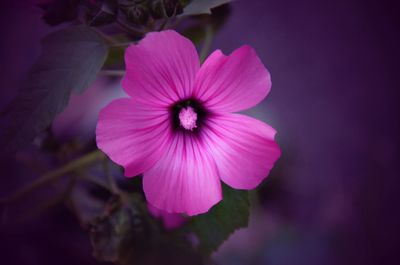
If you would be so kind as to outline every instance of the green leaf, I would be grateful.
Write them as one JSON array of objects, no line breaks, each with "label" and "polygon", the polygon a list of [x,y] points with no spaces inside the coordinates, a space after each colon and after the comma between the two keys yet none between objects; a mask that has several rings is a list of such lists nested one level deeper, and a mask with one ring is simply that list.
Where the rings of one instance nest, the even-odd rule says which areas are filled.
[{"label": "green leaf", "polygon": [[240,190],[235,190],[223,184],[223,200],[215,206],[207,213],[194,217],[190,225],[193,231],[195,232],[199,239],[199,249],[203,254],[208,255],[217,249],[234,231],[240,228],[247,227],[249,216],[249,206],[248,191]]},{"label": "green leaf", "polygon": [[20,91],[12,105],[11,109],[1,120],[1,125],[7,128],[0,133],[0,144],[4,153],[11,153],[31,142],[37,134],[46,129],[51,123],[57,114],[64,110],[68,103],[71,91],[82,92],[95,80],[97,73],[101,68],[104,62],[108,52],[108,47],[100,35],[86,26],[78,26],[60,30],[49,35],[42,40],[42,53],[38,61],[31,70]]},{"label": "green leaf", "polygon": [[189,27],[182,32],[182,35],[189,39],[194,43],[197,44],[202,42],[205,37],[205,29],[204,25],[200,24],[197,24],[190,27]]},{"label": "green leaf", "polygon": [[179,16],[181,16],[199,15],[204,14],[211,14],[211,9],[230,2],[233,0],[194,0],[184,8],[183,12],[184,13]]}]

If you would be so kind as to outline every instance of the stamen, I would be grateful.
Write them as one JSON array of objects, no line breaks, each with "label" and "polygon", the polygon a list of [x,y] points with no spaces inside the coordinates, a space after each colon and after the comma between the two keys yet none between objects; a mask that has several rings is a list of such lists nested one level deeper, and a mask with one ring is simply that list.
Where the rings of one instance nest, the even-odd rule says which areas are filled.
[{"label": "stamen", "polygon": [[184,128],[191,131],[195,128],[197,128],[196,124],[197,118],[197,114],[192,107],[188,106],[189,107],[183,108],[181,109],[179,115],[180,125]]}]

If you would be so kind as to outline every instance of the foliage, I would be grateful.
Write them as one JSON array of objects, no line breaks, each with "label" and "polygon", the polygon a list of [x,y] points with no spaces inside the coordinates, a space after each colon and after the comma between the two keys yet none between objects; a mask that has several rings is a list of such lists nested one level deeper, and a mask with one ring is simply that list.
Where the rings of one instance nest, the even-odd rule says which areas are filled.
[{"label": "foliage", "polygon": [[[103,261],[125,261],[142,259],[146,261],[150,259],[171,259],[172,264],[184,264],[190,260],[190,264],[201,261],[201,256],[207,257],[218,248],[235,230],[248,226],[249,208],[248,191],[236,190],[223,185],[223,200],[208,212],[191,218],[183,228],[172,231],[165,230],[161,222],[155,221],[149,214],[143,198],[135,193],[124,193],[119,197],[114,197],[106,204],[104,213],[93,220],[91,227],[91,240],[93,245],[95,257]],[[198,245],[188,240],[192,234],[197,236]]]},{"label": "foliage", "polygon": [[212,9],[221,5],[226,4],[232,1],[233,0],[194,0],[184,8],[182,16],[200,15],[205,14],[211,14],[211,9]]},{"label": "foliage", "polygon": [[12,108],[2,119],[2,121],[8,129],[1,132],[0,143],[5,153],[10,153],[24,146],[33,140],[36,135],[47,128],[58,113],[65,109],[68,103],[71,92],[83,92],[95,79],[106,58],[108,50],[107,46],[103,39],[95,32],[85,25],[63,29],[55,32],[44,38],[42,42],[43,50],[42,54],[38,61],[32,68],[17,97],[13,103]]},{"label": "foliage", "polygon": [[209,255],[219,247],[234,231],[240,228],[247,227],[249,215],[249,206],[248,191],[240,190],[235,190],[225,185],[223,187],[223,200],[206,213],[193,218],[190,225],[191,229],[195,232],[199,239],[199,250],[204,254]]}]

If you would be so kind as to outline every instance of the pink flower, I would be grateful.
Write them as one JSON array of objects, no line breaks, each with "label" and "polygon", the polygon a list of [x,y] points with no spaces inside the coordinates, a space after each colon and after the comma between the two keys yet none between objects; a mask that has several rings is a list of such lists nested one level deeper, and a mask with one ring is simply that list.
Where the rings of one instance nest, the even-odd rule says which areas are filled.
[{"label": "pink flower", "polygon": [[166,229],[171,230],[179,227],[184,224],[185,220],[186,220],[182,215],[175,213],[169,213],[154,207],[150,204],[147,204],[148,209],[151,214],[152,215],[157,218],[162,220],[163,224]]},{"label": "pink flower", "polygon": [[280,150],[274,139],[276,132],[272,127],[251,117],[232,113],[253,107],[266,97],[271,87],[270,74],[250,46],[242,46],[227,57],[219,50],[212,53],[201,67],[195,47],[191,42],[174,31],[149,33],[138,45],[131,45],[125,53],[126,74],[122,82],[123,89],[131,97],[113,101],[100,112],[97,128],[97,145],[116,163],[124,167],[126,177],[135,176],[143,173],[143,187],[146,197],[150,204],[163,211],[193,215],[206,212],[222,199],[221,180],[231,187],[238,189],[252,189],[258,186],[267,175],[280,155]]}]

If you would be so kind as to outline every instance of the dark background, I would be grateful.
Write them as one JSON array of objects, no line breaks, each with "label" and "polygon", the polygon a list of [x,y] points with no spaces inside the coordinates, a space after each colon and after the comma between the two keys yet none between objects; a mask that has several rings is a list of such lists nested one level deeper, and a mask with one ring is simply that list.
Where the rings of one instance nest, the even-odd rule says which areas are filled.
[{"label": "dark background", "polygon": [[[399,155],[399,118],[398,114],[399,86],[399,9],[395,1],[307,1],[286,0],[276,1],[236,0],[232,5],[230,18],[214,39],[213,48],[229,53],[244,43],[254,47],[272,75],[272,91],[265,101],[248,113],[267,122],[278,130],[277,139],[282,148],[282,156],[271,175],[260,188],[259,197],[260,204],[253,211],[250,227],[235,234],[213,257],[218,264],[265,264],[269,265],[304,264],[399,264],[399,227],[400,223],[398,159]],[[0,264],[95,264],[87,234],[62,205],[20,224],[9,223],[0,225]],[[19,83],[40,52],[39,39],[52,30],[42,23],[40,10],[29,1],[17,1],[10,3],[1,2],[0,48],[1,63],[0,106],[4,106],[15,96]],[[31,179],[27,169],[21,169],[17,159],[8,158],[1,161],[0,194],[3,196]]]}]

